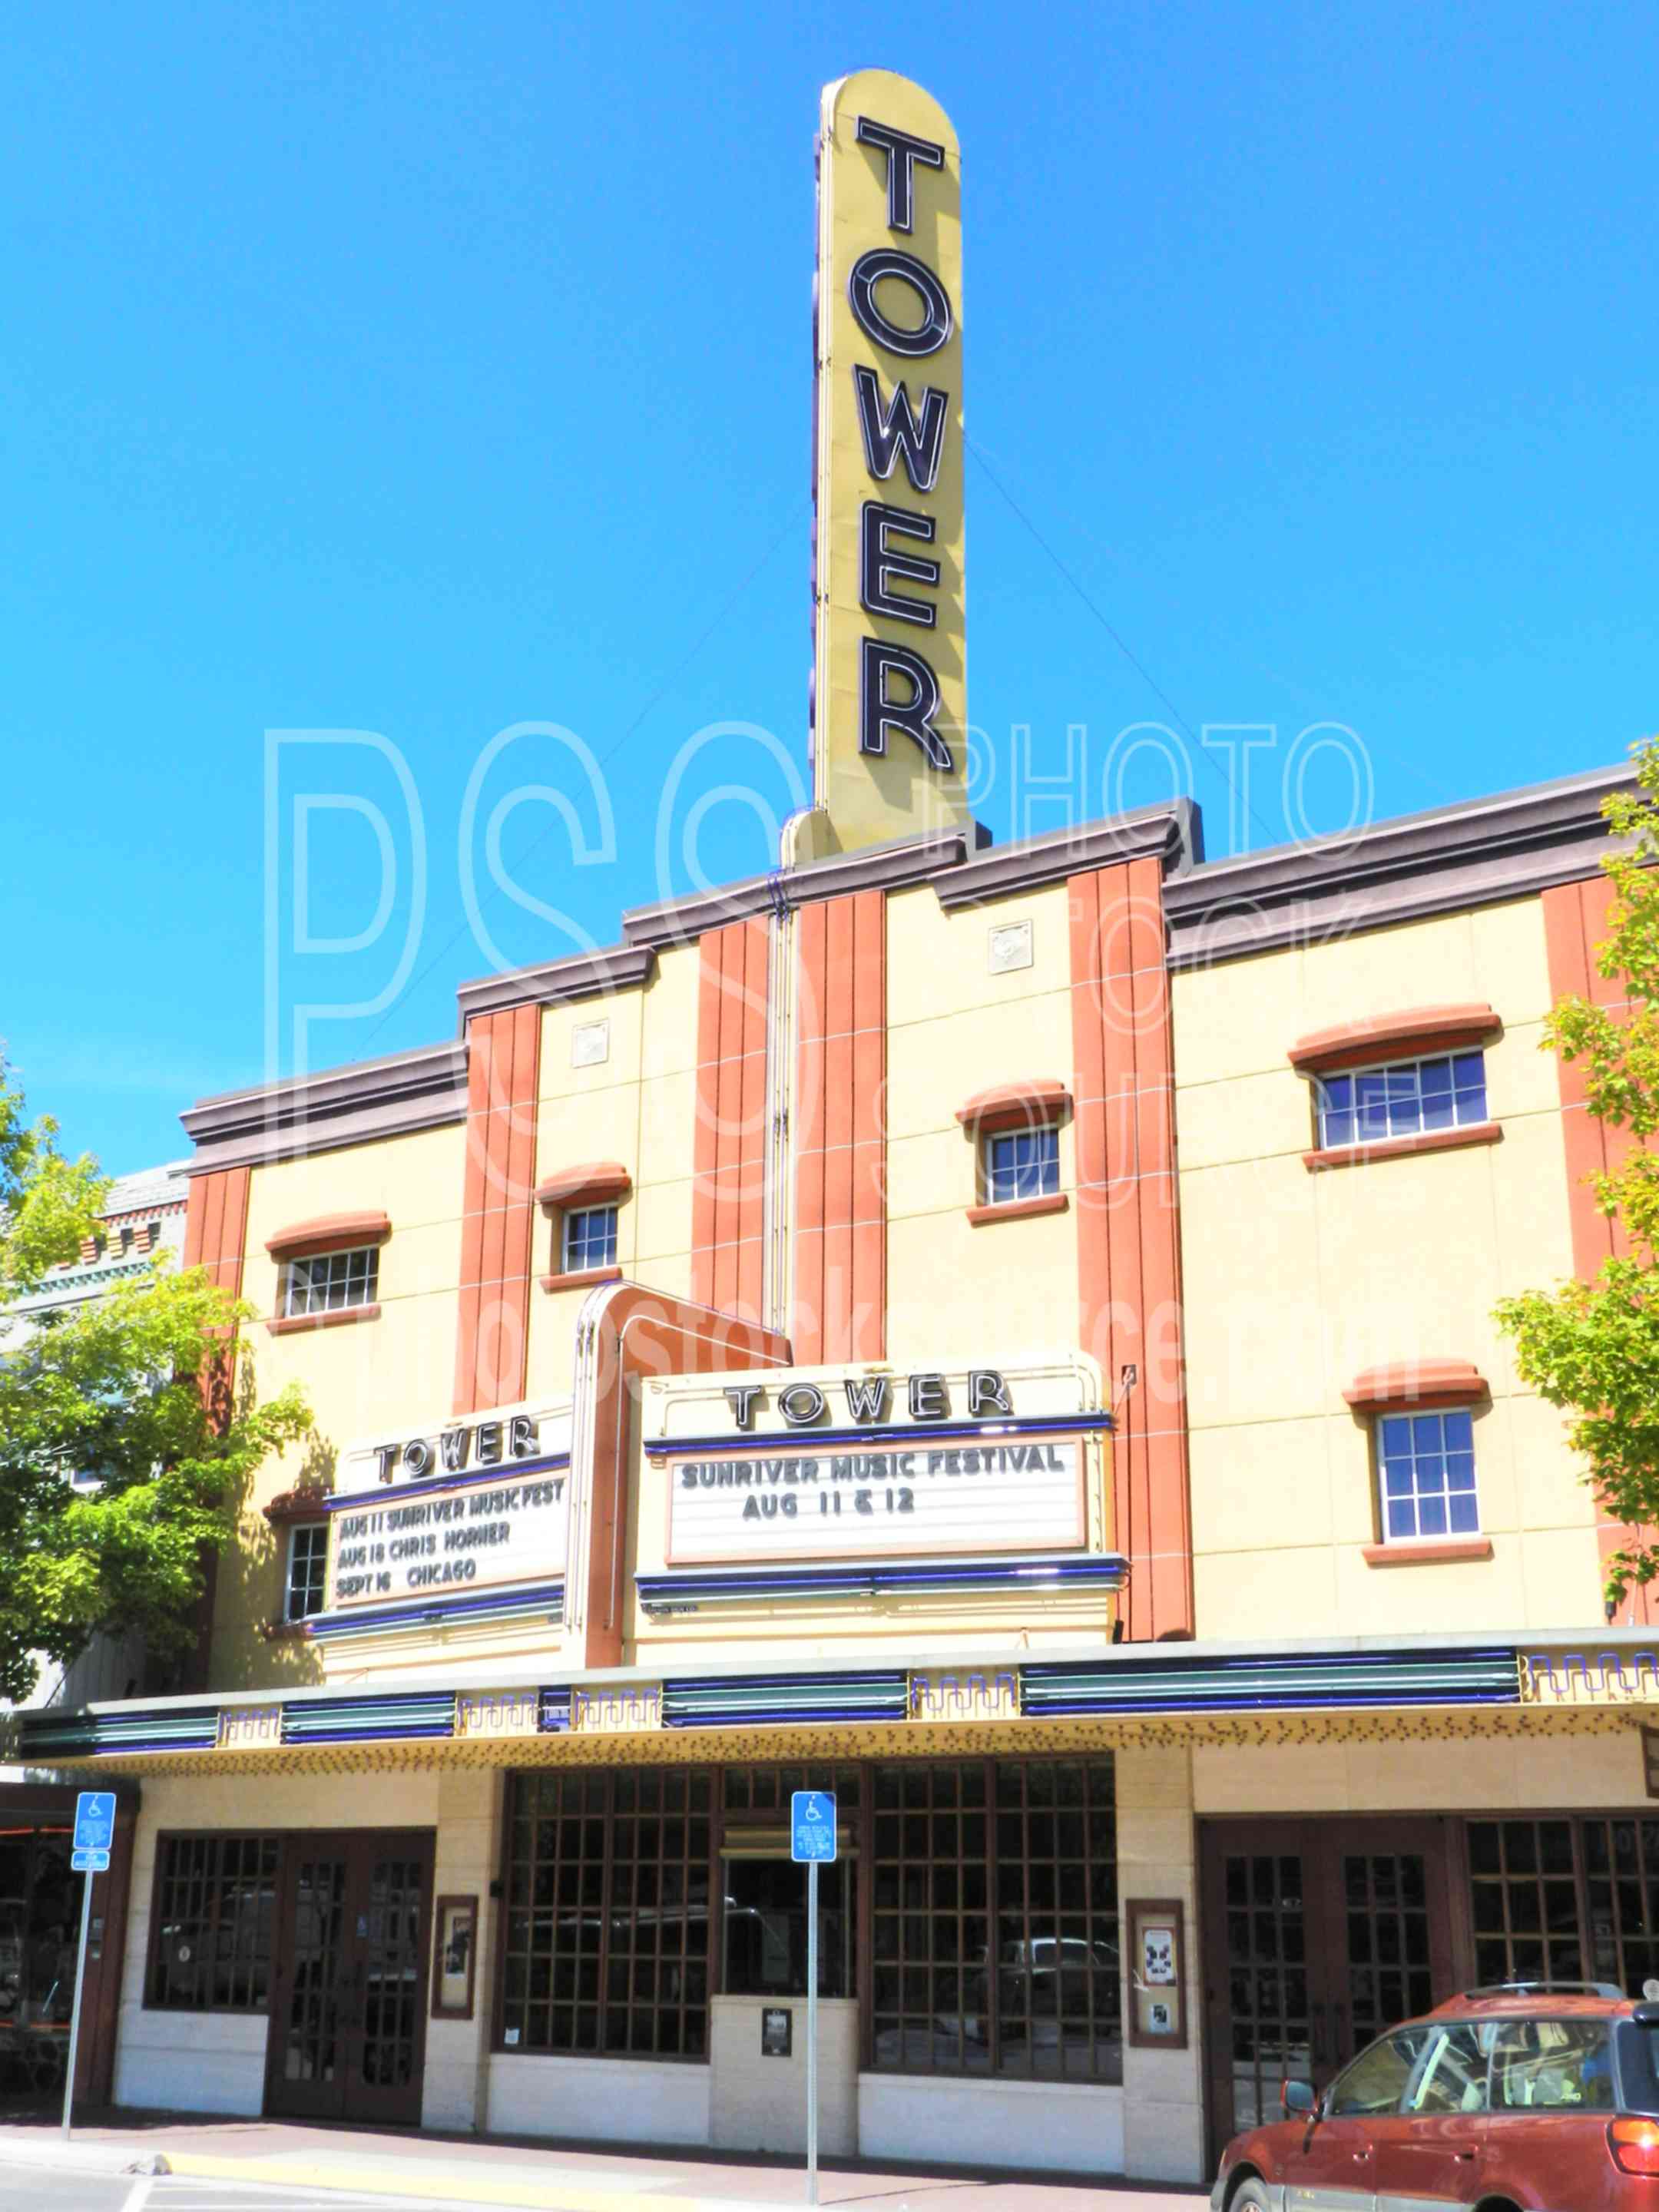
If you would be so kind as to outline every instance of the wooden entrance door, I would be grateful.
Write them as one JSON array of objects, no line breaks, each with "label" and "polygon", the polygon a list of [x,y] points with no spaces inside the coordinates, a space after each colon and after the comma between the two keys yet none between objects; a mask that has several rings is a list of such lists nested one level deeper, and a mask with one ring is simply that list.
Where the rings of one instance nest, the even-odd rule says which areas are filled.
[{"label": "wooden entrance door", "polygon": [[1280,2083],[1286,2076],[1326,2083],[1356,2051],[1399,2021],[1449,1996],[1452,1971],[1448,1856],[1443,1824],[1432,1820],[1378,1820],[1219,1822],[1204,1824],[1201,1852],[1210,2113],[1214,2149],[1238,2130],[1279,2116]]},{"label": "wooden entrance door", "polygon": [[426,1961],[430,1930],[434,1838],[429,1831],[302,1833],[289,1843],[274,1982],[266,2109],[272,2115],[415,2125],[420,2119],[425,2021]]}]

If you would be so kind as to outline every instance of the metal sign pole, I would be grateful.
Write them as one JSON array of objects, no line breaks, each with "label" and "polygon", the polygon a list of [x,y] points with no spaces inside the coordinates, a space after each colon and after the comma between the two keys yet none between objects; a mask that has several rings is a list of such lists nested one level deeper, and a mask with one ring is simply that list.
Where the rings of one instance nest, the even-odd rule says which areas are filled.
[{"label": "metal sign pole", "polygon": [[818,1861],[815,1858],[808,1861],[807,1883],[808,1946],[807,1950],[806,2066],[807,2131],[805,2203],[810,2206],[817,2204],[818,2120],[817,2074],[818,1992]]},{"label": "metal sign pole", "polygon": [[61,2133],[66,2142],[70,2134],[78,2041],[82,2015],[84,1980],[94,1874],[88,1872],[82,1874],[83,1896],[68,2052]]}]

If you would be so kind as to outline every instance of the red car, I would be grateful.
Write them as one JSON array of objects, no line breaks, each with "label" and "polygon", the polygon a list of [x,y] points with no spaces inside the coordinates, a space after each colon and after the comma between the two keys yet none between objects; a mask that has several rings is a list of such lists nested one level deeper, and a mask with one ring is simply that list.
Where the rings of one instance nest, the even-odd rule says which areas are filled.
[{"label": "red car", "polygon": [[1492,2212],[1659,2212],[1659,2002],[1632,2002],[1609,1985],[1525,1984],[1470,1992],[1391,2031],[1359,2054],[1322,2093],[1305,2081],[1286,2081],[1280,2095],[1285,2118],[1237,2136],[1226,2146],[1211,2199],[1213,2212],[1427,2212],[1462,2206]]}]

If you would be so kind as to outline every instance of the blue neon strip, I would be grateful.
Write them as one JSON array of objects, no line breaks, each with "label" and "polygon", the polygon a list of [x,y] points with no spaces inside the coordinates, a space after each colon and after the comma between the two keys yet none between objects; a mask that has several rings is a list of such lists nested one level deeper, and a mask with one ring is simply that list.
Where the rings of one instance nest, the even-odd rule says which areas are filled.
[{"label": "blue neon strip", "polygon": [[353,1634],[428,1627],[439,1623],[470,1619],[504,1618],[545,1611],[556,1620],[562,1617],[564,1583],[561,1580],[521,1590],[453,1600],[439,1604],[418,1598],[405,1599],[395,1606],[356,1611],[339,1611],[312,1616],[305,1624],[307,1634],[322,1640]]},{"label": "blue neon strip", "polygon": [[1520,1702],[1519,1669],[1514,1650],[1494,1648],[1453,1654],[1440,1652],[1336,1656],[1297,1654],[1208,1662],[1126,1662],[1108,1665],[1024,1664],[1020,1670],[1020,1711],[1026,1716],[1127,1712],[1257,1711],[1431,1705],[1513,1705]]},{"label": "blue neon strip", "polygon": [[284,1705],[282,1711],[283,1744],[407,1740],[452,1736],[455,1730],[456,1692],[446,1692],[388,1696],[331,1698]]},{"label": "blue neon strip", "polygon": [[648,1607],[695,1600],[714,1602],[778,1596],[866,1596],[884,1592],[1079,1585],[1120,1588],[1127,1577],[1127,1562],[1119,1554],[1038,1559],[957,1561],[728,1571],[637,1574],[635,1580],[641,1603]]},{"label": "blue neon strip", "polygon": [[150,1711],[122,1717],[89,1716],[76,1721],[22,1722],[20,1750],[27,1760],[63,1757],[213,1749],[218,1741],[217,1707],[168,1714]]},{"label": "blue neon strip", "polygon": [[698,1455],[725,1456],[750,1451],[784,1455],[811,1446],[906,1443],[920,1449],[936,1438],[981,1441],[1040,1435],[1071,1435],[1109,1431],[1115,1425],[1109,1413],[1005,1419],[993,1422],[930,1422],[838,1428],[805,1427],[764,1436],[742,1432],[693,1437],[648,1439],[643,1449],[652,1460]]},{"label": "blue neon strip", "polygon": [[568,1686],[558,1688],[544,1687],[540,1692],[538,1718],[538,1733],[562,1733],[568,1731],[572,1724],[573,1692]]},{"label": "blue neon strip", "polygon": [[387,1510],[441,1492],[518,1479],[538,1472],[568,1469],[572,1455],[566,1452],[530,1460],[515,1460],[465,1472],[451,1473],[440,1469],[423,1478],[406,1478],[399,1484],[378,1486],[374,1490],[333,1495],[319,1501],[319,1510],[326,1516],[344,1510]]},{"label": "blue neon strip", "polygon": [[663,1683],[662,1716],[665,1727],[726,1726],[811,1720],[868,1721],[906,1718],[908,1709],[908,1678],[905,1673],[884,1671],[872,1674],[793,1674],[714,1680],[682,1680]]}]

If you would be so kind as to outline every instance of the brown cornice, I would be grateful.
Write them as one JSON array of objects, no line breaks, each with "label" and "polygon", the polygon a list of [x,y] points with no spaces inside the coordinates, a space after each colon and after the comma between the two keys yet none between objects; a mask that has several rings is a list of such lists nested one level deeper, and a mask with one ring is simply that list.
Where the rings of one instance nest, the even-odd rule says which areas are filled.
[{"label": "brown cornice", "polygon": [[1610,845],[1600,805],[1608,793],[1634,788],[1633,772],[1620,766],[1383,822],[1352,835],[1201,864],[1167,884],[1164,899],[1171,967],[1202,965],[1538,894],[1552,885],[1594,875]]},{"label": "brown cornice", "polygon": [[1345,1402],[1358,1413],[1391,1407],[1433,1408],[1477,1402],[1489,1395],[1489,1388],[1480,1370],[1468,1361],[1440,1358],[1423,1358],[1364,1370],[1342,1390]]},{"label": "brown cornice", "polygon": [[266,1239],[266,1250],[273,1258],[287,1260],[312,1256],[324,1253],[385,1243],[391,1236],[391,1221],[384,1211],[365,1211],[316,1217],[289,1225]]},{"label": "brown cornice", "polygon": [[197,1148],[187,1171],[193,1176],[363,1144],[465,1121],[466,1109],[466,1048],[462,1042],[446,1042],[271,1085],[201,1100],[179,1117]]},{"label": "brown cornice", "polygon": [[979,1092],[956,1109],[956,1119],[965,1127],[983,1134],[1014,1128],[1034,1128],[1059,1121],[1072,1109],[1072,1095],[1065,1083],[1050,1078],[1008,1081]]},{"label": "brown cornice", "polygon": [[587,1204],[600,1204],[627,1196],[633,1187],[629,1172],[620,1162],[588,1162],[563,1170],[541,1181],[535,1192],[536,1202],[544,1207],[574,1208]]},{"label": "brown cornice", "polygon": [[457,996],[461,1035],[471,1018],[526,1004],[558,1004],[608,996],[641,987],[650,980],[655,955],[650,948],[625,945],[566,956],[552,962],[477,979],[458,987]]},{"label": "brown cornice", "polygon": [[981,852],[935,881],[940,905],[948,909],[981,904],[1066,880],[1070,877],[1139,859],[1157,858],[1168,876],[1179,878],[1199,863],[1203,850],[1200,812],[1190,799],[1184,799]]},{"label": "brown cornice", "polygon": [[1413,1057],[1465,1049],[1501,1028],[1500,1018],[1489,1004],[1471,1002],[1405,1009],[1338,1024],[1303,1036],[1290,1048],[1288,1058],[1300,1073],[1330,1073],[1372,1063],[1409,1049]]},{"label": "brown cornice", "polygon": [[963,865],[969,853],[969,832],[954,828],[828,856],[797,868],[781,869],[687,896],[630,910],[623,916],[624,937],[630,945],[658,948],[695,941],[708,932],[771,910],[786,910],[866,890],[897,890],[932,880]]}]

